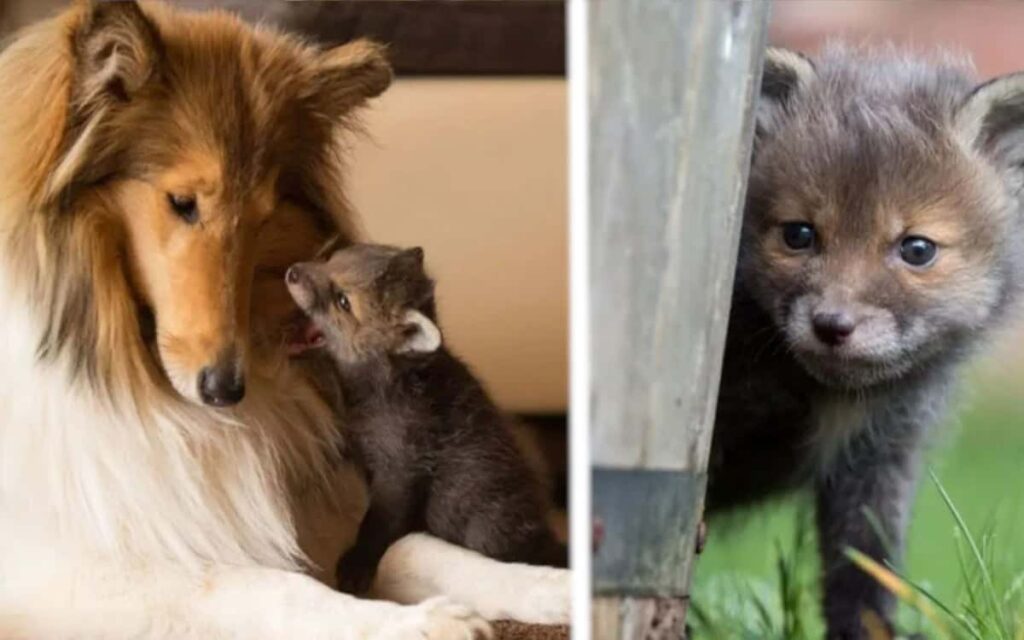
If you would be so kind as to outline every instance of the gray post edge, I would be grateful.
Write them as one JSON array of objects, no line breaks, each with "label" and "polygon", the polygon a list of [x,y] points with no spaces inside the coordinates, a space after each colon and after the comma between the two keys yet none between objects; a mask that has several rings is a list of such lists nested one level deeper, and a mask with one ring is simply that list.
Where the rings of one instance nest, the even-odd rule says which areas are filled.
[{"label": "gray post edge", "polygon": [[769,1],[763,0],[602,0],[588,4],[590,217],[591,414],[594,510],[604,527],[603,543],[595,555],[594,589],[599,594],[660,597],[684,596],[688,588],[696,528],[701,512],[753,133],[753,112],[765,46]]}]

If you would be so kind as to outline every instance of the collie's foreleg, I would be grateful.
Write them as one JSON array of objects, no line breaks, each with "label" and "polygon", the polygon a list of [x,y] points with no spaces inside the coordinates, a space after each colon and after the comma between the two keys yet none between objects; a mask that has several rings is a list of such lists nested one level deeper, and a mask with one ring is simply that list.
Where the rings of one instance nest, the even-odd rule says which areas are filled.
[{"label": "collie's foreleg", "polygon": [[571,588],[570,571],[563,569],[500,562],[425,534],[414,534],[402,538],[389,549],[380,563],[372,592],[375,596],[396,602],[415,603],[433,597],[442,596],[470,607],[489,620],[515,620],[528,623],[547,624],[569,624],[571,609]]},{"label": "collie's foreleg", "polygon": [[374,640],[471,640],[489,635],[489,626],[465,607],[438,598],[413,606],[357,599],[336,592],[305,575],[274,569],[220,566],[187,573],[175,565],[151,564],[121,571],[110,566],[91,567],[91,572],[82,571],[67,581],[51,579],[45,589],[30,598],[6,597],[0,608],[0,639],[99,640],[133,638],[157,639]]}]

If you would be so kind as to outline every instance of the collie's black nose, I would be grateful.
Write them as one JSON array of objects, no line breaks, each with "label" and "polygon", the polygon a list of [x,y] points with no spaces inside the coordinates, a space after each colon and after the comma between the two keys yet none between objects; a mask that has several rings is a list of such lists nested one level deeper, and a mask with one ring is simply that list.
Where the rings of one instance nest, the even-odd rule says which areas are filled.
[{"label": "collie's black nose", "polygon": [[221,358],[218,364],[204,368],[200,371],[198,384],[200,397],[205,404],[216,407],[223,407],[235,405],[243,399],[245,394],[245,385],[244,378],[237,359],[232,353],[229,358]]},{"label": "collie's black nose", "polygon": [[856,328],[856,322],[850,314],[842,312],[838,313],[817,313],[812,318],[812,327],[815,334],[822,343],[831,346],[837,346],[846,341]]},{"label": "collie's black nose", "polygon": [[295,284],[299,283],[303,276],[302,268],[298,265],[292,265],[287,271],[285,276],[288,283]]}]

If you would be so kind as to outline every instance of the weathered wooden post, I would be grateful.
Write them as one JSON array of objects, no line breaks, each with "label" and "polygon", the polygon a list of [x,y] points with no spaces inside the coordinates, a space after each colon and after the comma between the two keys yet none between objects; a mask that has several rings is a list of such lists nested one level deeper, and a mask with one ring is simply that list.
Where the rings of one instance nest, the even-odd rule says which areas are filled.
[{"label": "weathered wooden post", "polygon": [[593,513],[604,529],[593,563],[594,597],[592,620],[594,638],[608,639],[682,637],[696,532],[702,513],[706,474],[752,136],[752,111],[763,56],[768,0],[600,0],[586,3],[588,18],[591,393]]}]

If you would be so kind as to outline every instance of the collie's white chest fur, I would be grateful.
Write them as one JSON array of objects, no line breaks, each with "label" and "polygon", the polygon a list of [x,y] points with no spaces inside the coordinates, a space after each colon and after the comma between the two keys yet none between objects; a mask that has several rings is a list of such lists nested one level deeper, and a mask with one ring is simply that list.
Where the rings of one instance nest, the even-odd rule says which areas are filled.
[{"label": "collie's white chest fur", "polygon": [[330,416],[296,373],[281,365],[273,379],[258,374],[251,380],[256,392],[236,410],[217,411],[166,400],[143,408],[124,396],[117,407],[83,381],[71,385],[60,363],[39,363],[36,352],[38,328],[25,298],[0,276],[0,414],[0,502],[6,512],[47,527],[58,538],[115,555],[158,555],[189,563],[211,561],[285,568],[294,567],[302,556],[297,545],[288,485],[297,470],[313,476],[324,471],[324,452],[333,436]]}]

